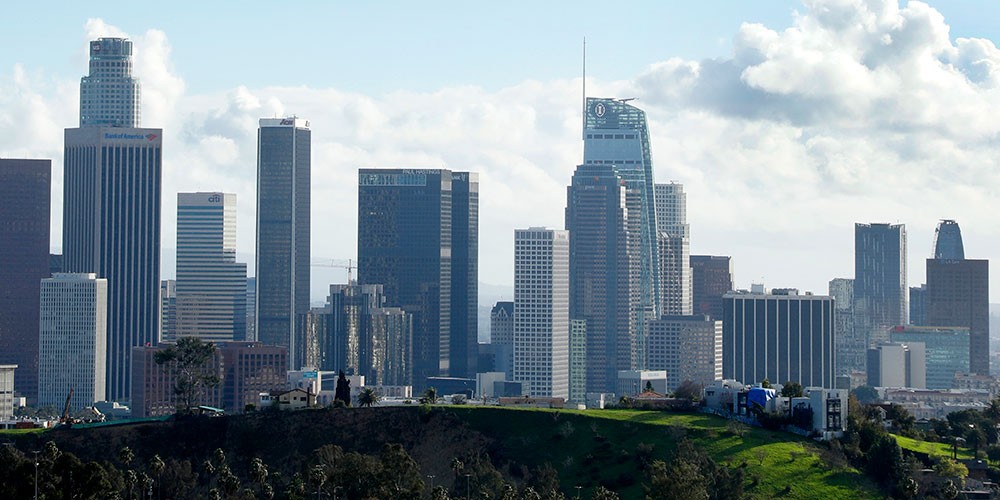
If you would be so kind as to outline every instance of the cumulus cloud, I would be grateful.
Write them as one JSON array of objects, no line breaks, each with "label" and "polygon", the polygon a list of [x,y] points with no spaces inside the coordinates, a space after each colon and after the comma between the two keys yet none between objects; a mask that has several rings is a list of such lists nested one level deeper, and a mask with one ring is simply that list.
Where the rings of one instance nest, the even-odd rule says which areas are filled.
[{"label": "cumulus cloud", "polygon": [[[734,255],[739,286],[754,281],[824,292],[827,279],[853,275],[853,222],[907,222],[910,239],[910,282],[920,283],[936,220],[945,217],[960,221],[970,257],[990,258],[1000,243],[998,224],[991,215],[1000,182],[1000,120],[1000,52],[991,40],[952,37],[946,19],[928,5],[910,0],[903,8],[894,0],[807,0],[789,28],[779,31],[760,24],[743,24],[733,36],[731,56],[692,61],[657,53],[646,70],[625,81],[587,81],[592,95],[636,97],[649,116],[656,179],[686,184],[693,252]],[[225,190],[239,194],[239,246],[244,257],[254,250],[256,135],[258,118],[296,114],[311,121],[313,133],[313,256],[342,259],[356,256],[357,168],[367,167],[418,167],[476,171],[481,174],[480,265],[482,281],[505,284],[512,282],[512,233],[515,228],[540,225],[562,228],[566,185],[581,158],[579,80],[525,81],[493,92],[476,86],[445,87],[429,92],[400,91],[378,96],[306,84],[294,87],[236,87],[222,93],[191,95],[172,67],[168,34],[152,29],[135,36],[137,71],[143,86],[143,124],[165,128],[164,248],[173,248],[176,191]],[[62,128],[76,125],[77,82],[51,81],[25,64],[0,75],[0,155],[51,156],[60,170]],[[84,26],[84,38],[129,35],[95,18]],[[328,282],[343,280],[342,274],[315,270],[314,298],[320,298]],[[61,196],[56,195],[52,219],[60,219]]]}]

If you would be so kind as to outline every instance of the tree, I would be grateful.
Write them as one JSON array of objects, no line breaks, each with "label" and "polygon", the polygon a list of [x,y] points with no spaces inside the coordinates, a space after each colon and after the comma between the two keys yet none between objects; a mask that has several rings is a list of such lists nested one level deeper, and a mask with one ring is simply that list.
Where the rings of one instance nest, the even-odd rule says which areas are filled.
[{"label": "tree", "polygon": [[940,459],[933,467],[935,473],[943,477],[950,478],[958,478],[960,482],[966,478],[969,472],[967,466],[950,458],[945,457]]},{"label": "tree", "polygon": [[645,386],[644,391],[653,392],[654,392],[654,390],[651,381],[647,380]]},{"label": "tree", "polygon": [[987,442],[986,434],[977,426],[973,425],[966,433],[965,436],[968,446],[973,448],[974,452],[974,458],[978,460],[978,454],[980,447],[984,447]]},{"label": "tree", "polygon": [[182,413],[189,413],[191,409],[203,395],[203,391],[219,385],[220,381],[219,375],[212,370],[212,361],[216,353],[216,345],[196,337],[183,337],[174,344],[155,353],[154,360],[158,365],[165,365],[175,380],[173,391],[178,398],[178,410]]},{"label": "tree", "polygon": [[677,388],[674,393],[674,398],[685,399],[693,401],[700,399],[701,397],[703,387],[699,384],[690,380],[684,380]]},{"label": "tree", "polygon": [[438,396],[436,388],[430,387],[424,391],[418,400],[420,404],[434,404],[437,402]]},{"label": "tree", "polygon": [[697,464],[684,460],[674,459],[668,464],[662,461],[654,461],[651,467],[650,479],[651,484],[647,489],[646,500],[691,499],[709,499],[706,479],[701,473]]},{"label": "tree", "polygon": [[766,378],[761,381],[761,387],[764,388],[771,388],[772,386],[769,380],[769,379]]},{"label": "tree", "polygon": [[358,402],[361,407],[371,407],[379,402],[380,398],[379,394],[372,388],[368,387],[362,389],[358,396]]},{"label": "tree", "polygon": [[595,490],[592,496],[592,500],[619,500],[620,498],[618,494],[608,489],[603,486],[598,486]]},{"label": "tree", "polygon": [[783,384],[781,392],[781,396],[786,397],[801,397],[804,395],[804,391],[803,387],[800,383],[791,381],[787,381]]},{"label": "tree", "polygon": [[915,418],[910,414],[906,408],[898,404],[894,403],[889,406],[886,412],[886,419],[892,422],[895,427],[904,434],[908,433],[912,430],[915,423]]},{"label": "tree", "polygon": [[335,391],[334,401],[340,401],[345,406],[351,406],[350,387],[350,381],[347,380],[344,372],[340,369]]},{"label": "tree", "polygon": [[879,398],[879,394],[877,390],[870,386],[866,385],[862,385],[852,390],[851,392],[858,400],[862,404],[870,404],[878,402]]},{"label": "tree", "polygon": [[161,480],[160,482],[161,475],[165,467],[165,464],[158,454],[156,454],[150,459],[149,464],[150,471],[156,476],[156,485],[158,496],[161,488]]}]

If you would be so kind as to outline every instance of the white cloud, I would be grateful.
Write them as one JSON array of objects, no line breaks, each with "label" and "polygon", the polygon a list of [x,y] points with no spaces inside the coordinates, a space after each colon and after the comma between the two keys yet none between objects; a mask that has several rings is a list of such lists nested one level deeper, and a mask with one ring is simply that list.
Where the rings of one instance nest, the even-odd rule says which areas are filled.
[{"label": "white cloud", "polygon": [[[1000,51],[990,40],[963,38],[951,41],[946,20],[928,5],[912,0],[902,7],[892,0],[809,0],[783,32],[758,24],[745,24],[734,34],[732,57],[694,61],[658,55],[644,72],[627,81],[587,81],[590,95],[640,97],[636,104],[648,111],[657,180],[685,183],[695,252],[734,255],[739,285],[763,279],[770,285],[824,291],[828,278],[853,275],[853,222],[907,222],[910,239],[910,282],[919,285],[937,218],[956,218],[962,225],[969,257],[991,258],[1000,244],[1000,225],[992,215],[1000,184]],[[340,259],[356,256],[357,168],[364,167],[421,167],[479,171],[481,176],[480,279],[498,284],[512,282],[512,229],[542,224],[562,228],[566,186],[581,157],[579,80],[524,81],[494,92],[475,86],[445,87],[432,92],[398,91],[381,97],[305,84],[297,87],[235,88],[219,94],[191,95],[172,67],[168,35],[153,28],[135,37],[137,70],[143,85],[144,126],[165,127],[164,247],[174,246],[173,211],[176,191],[219,190],[239,193],[239,243],[242,255],[253,253],[257,118],[295,114],[311,120],[313,135],[313,256]],[[0,72],[0,154],[7,156],[51,156],[60,171],[62,128],[76,125],[77,82],[56,82],[27,66]],[[127,35],[96,18],[85,25],[85,38]],[[53,219],[60,220],[60,191],[56,192]],[[318,298],[327,283],[314,282],[314,293]]]}]

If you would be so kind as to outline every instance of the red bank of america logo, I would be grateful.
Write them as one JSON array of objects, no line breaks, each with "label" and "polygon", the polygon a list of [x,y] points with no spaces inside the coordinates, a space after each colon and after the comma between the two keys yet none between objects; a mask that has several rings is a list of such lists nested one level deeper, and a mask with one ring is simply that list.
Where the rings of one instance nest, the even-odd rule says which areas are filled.
[{"label": "red bank of america logo", "polygon": [[155,140],[158,136],[159,135],[155,134],[150,133],[145,136],[147,139],[147,140],[151,141]]}]

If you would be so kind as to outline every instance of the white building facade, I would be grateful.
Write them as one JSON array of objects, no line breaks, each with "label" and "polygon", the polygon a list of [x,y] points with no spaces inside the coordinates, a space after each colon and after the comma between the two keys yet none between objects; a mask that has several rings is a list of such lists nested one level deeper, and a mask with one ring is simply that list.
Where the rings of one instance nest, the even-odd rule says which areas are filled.
[{"label": "white building facade", "polygon": [[0,421],[7,420],[13,417],[14,403],[14,373],[18,365],[6,365],[0,365]]},{"label": "white building facade", "polygon": [[655,196],[657,232],[657,250],[659,254],[661,289],[661,302],[659,311],[661,315],[691,315],[693,304],[692,298],[693,290],[692,271],[690,265],[690,227],[686,220],[686,196],[680,183],[655,184]]},{"label": "white building facade", "polygon": [[39,348],[39,407],[52,406],[61,410],[69,393],[73,391],[70,407],[76,409],[92,406],[94,402],[105,400],[107,377],[106,365],[107,347],[107,318],[108,284],[106,279],[98,279],[94,273],[57,273],[52,277],[41,281]]},{"label": "white building facade", "polygon": [[212,192],[178,193],[177,205],[176,318],[176,337],[197,337],[206,341],[217,342],[246,340],[246,264],[236,262],[236,215],[237,207],[235,194]]},{"label": "white building facade", "polygon": [[569,398],[569,342],[570,332],[569,307],[569,231],[541,228],[515,230],[514,356],[513,379],[526,384],[530,396]]}]

